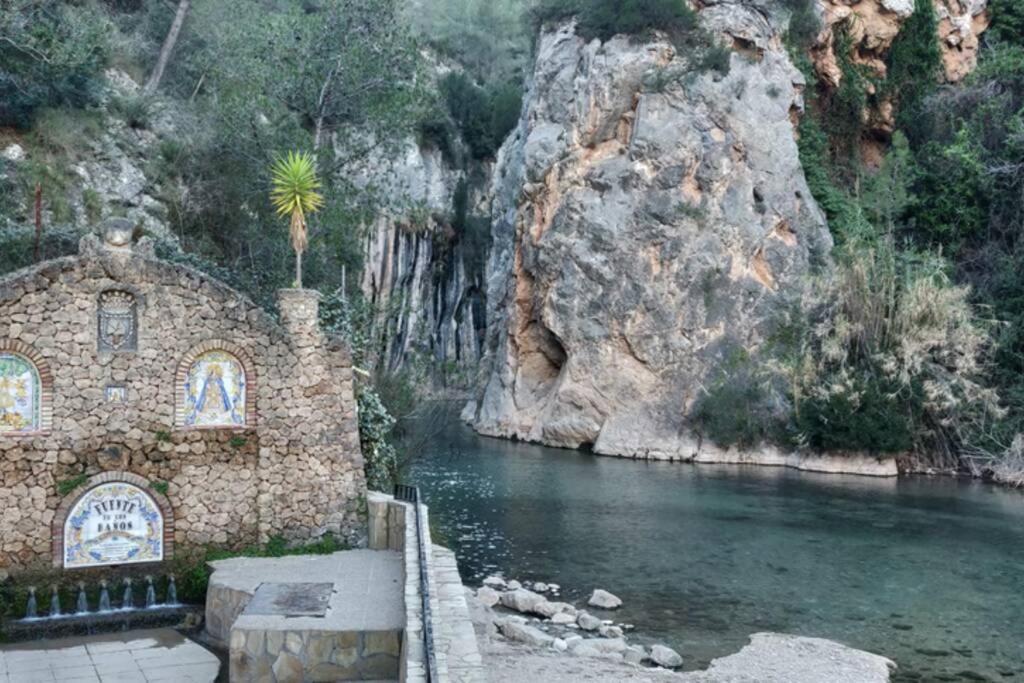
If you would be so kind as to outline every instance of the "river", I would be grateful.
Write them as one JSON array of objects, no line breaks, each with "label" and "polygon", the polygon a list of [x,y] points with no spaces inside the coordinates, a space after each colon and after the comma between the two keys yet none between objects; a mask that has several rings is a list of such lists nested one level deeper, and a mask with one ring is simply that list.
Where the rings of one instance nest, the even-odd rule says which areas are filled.
[{"label": "river", "polygon": [[542,580],[561,584],[565,599],[582,602],[594,587],[606,588],[625,600],[615,619],[636,625],[638,638],[667,643],[685,655],[687,669],[703,668],[711,659],[740,650],[752,632],[773,631],[828,638],[890,657],[901,666],[897,680],[941,681],[1024,680],[1024,494],[976,482],[920,477],[890,479],[814,474],[779,468],[647,463],[481,437],[454,423],[432,436],[409,473],[429,502],[435,539],[456,550],[464,580],[471,586],[495,571],[519,580]]}]

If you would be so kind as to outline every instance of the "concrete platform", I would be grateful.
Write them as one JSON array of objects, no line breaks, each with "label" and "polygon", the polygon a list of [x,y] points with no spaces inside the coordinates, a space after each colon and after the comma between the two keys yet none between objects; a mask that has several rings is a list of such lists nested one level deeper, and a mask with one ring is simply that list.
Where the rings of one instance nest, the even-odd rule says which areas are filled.
[{"label": "concrete platform", "polygon": [[171,629],[135,630],[124,633],[39,641],[0,647],[0,683],[145,683],[163,681],[170,683],[210,683],[217,678],[221,663],[214,654]]},{"label": "concrete platform", "polygon": [[299,556],[280,558],[236,558],[215,562],[207,602],[207,627],[211,635],[229,641],[231,681],[362,680],[398,679],[406,616],[404,600],[405,573],[403,553],[389,550],[350,550],[323,556]]}]

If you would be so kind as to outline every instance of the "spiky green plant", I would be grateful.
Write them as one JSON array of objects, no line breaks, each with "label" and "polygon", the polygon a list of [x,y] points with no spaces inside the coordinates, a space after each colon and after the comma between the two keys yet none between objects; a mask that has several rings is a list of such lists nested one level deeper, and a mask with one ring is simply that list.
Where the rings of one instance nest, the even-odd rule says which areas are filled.
[{"label": "spiky green plant", "polygon": [[272,184],[271,201],[280,216],[289,216],[291,242],[296,254],[296,287],[302,288],[302,256],[308,245],[308,238],[306,217],[324,206],[324,199],[318,191],[322,185],[317,176],[315,162],[313,156],[306,152],[289,152],[286,157],[278,159],[272,166]]}]

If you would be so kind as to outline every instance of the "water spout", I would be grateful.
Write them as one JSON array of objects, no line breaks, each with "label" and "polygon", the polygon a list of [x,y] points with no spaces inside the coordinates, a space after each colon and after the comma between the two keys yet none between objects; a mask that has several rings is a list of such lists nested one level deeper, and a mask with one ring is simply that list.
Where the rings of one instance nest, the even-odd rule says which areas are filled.
[{"label": "water spout", "polygon": [[156,606],[156,596],[152,578],[151,576],[146,576],[147,587],[146,596],[146,601],[145,603],[147,608],[152,608]]},{"label": "water spout", "polygon": [[178,600],[174,575],[169,575],[169,582],[167,592],[166,605],[178,605]]},{"label": "water spout", "polygon": [[85,614],[89,612],[87,597],[84,582],[79,582],[79,591],[77,601],[77,614]]},{"label": "water spout", "polygon": [[33,619],[38,618],[37,607],[37,602],[35,594],[35,587],[31,585],[28,589],[28,599],[27,601],[25,619]]},{"label": "water spout", "polygon": [[106,580],[101,580],[101,590],[99,604],[99,612],[108,612],[112,609]]},{"label": "water spout", "polygon": [[131,578],[127,578],[124,580],[125,586],[122,601],[122,609],[134,609]]},{"label": "water spout", "polygon": [[58,589],[57,585],[52,585],[52,593],[50,611],[50,617],[57,617],[61,616],[61,609]]}]

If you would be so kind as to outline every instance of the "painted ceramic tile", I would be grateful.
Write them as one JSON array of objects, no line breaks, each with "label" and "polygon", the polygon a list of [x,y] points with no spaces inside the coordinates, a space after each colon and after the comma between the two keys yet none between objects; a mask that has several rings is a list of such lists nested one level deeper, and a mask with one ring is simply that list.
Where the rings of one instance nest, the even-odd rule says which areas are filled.
[{"label": "painted ceramic tile", "polygon": [[163,520],[161,512],[152,498],[138,487],[122,482],[109,482],[91,489],[73,506],[65,522],[64,533],[64,567],[72,568],[159,561],[163,559]]},{"label": "painted ceramic tile", "polygon": [[190,368],[185,385],[185,425],[190,426],[240,426],[245,424],[245,395],[246,387],[244,371],[239,361],[227,352],[213,351],[200,355]]},{"label": "painted ceramic tile", "polygon": [[33,364],[23,357],[13,354],[0,354],[0,432],[30,432],[39,428],[39,395],[40,391],[38,375]]}]

